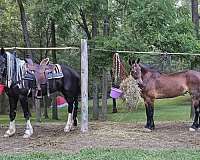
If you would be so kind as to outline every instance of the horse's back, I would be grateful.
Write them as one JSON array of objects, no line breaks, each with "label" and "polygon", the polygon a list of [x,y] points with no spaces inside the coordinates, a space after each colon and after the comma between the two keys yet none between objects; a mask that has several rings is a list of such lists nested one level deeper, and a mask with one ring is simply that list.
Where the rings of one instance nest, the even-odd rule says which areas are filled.
[{"label": "horse's back", "polygon": [[65,65],[61,65],[62,71],[64,76],[63,81],[64,88],[66,92],[70,92],[70,94],[77,95],[81,94],[80,93],[80,82],[81,84],[80,79],[81,81],[80,75],[79,73],[70,67]]},{"label": "horse's back", "polygon": [[198,79],[200,79],[200,72],[193,70],[188,70],[187,73],[188,78],[189,77],[193,77],[191,78],[196,77]]}]

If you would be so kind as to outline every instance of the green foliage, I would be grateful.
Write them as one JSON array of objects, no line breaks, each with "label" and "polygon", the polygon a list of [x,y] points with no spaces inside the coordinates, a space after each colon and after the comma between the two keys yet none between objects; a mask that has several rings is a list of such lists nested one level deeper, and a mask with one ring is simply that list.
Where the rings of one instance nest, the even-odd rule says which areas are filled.
[{"label": "green foliage", "polygon": [[[89,66],[91,79],[94,79],[97,75],[101,75],[102,69],[110,70],[112,66],[112,56],[113,52],[98,51],[92,50],[95,48],[106,49],[115,51],[120,50],[149,51],[176,52],[180,52],[199,53],[200,49],[199,41],[196,38],[194,34],[194,27],[192,23],[190,9],[188,1],[184,1],[182,6],[176,6],[177,0],[136,0],[132,1],[128,0],[115,0],[111,1],[105,0],[76,0],[70,1],[72,0],[33,0],[31,1],[24,1],[23,0],[28,22],[28,28],[33,48],[34,47],[46,47],[51,46],[51,36],[50,23],[51,19],[54,19],[56,26],[56,40],[57,46],[80,46],[80,39],[84,37],[87,27],[91,36],[89,43],[90,50],[89,55]],[[1,17],[0,26],[1,30],[0,33],[1,37],[0,42],[1,46],[23,46],[24,43],[22,34],[19,10],[17,3],[15,1],[11,0],[6,1],[0,0],[0,19]],[[77,53],[72,56],[64,56],[58,53],[57,57],[63,62],[71,65],[77,67],[80,62],[77,58]],[[104,32],[106,25],[110,27],[107,36]],[[129,54],[120,56],[124,56],[126,61],[130,57],[128,56],[134,56]],[[93,36],[92,32],[95,28],[97,31],[97,35]],[[44,57],[45,53],[43,52],[40,57]],[[80,15],[82,10],[84,16]],[[85,17],[85,25],[84,22],[83,17]],[[194,64],[198,64],[196,60]],[[96,27],[94,24],[96,20]],[[107,17],[107,23],[105,20]],[[184,57],[188,59],[190,57]]]}]

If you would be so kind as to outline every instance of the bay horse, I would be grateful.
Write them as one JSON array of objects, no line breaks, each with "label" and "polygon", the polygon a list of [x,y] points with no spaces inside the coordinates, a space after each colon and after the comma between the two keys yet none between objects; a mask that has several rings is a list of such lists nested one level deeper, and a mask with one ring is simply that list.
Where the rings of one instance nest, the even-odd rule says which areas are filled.
[{"label": "bay horse", "polygon": [[[18,100],[20,101],[23,111],[26,122],[26,126],[25,131],[23,138],[29,138],[33,133],[33,128],[30,121],[30,112],[28,106],[28,97],[31,97],[32,92],[30,92],[32,83],[30,80],[21,78],[24,76],[21,74],[17,75],[16,72],[18,70],[22,71],[25,61],[21,60],[18,58],[8,58],[16,56],[8,52],[5,52],[4,48],[1,48],[0,53],[0,78],[5,85],[5,89],[7,96],[8,94],[10,108],[9,115],[10,121],[8,129],[4,135],[4,137],[9,137],[15,134],[16,130],[15,123],[16,111]],[[62,93],[68,103],[68,119],[65,127],[64,128],[64,132],[68,132],[72,129],[73,125],[77,127],[77,117],[78,101],[78,97],[80,94],[80,75],[73,69],[69,67],[64,65],[60,65],[63,75],[61,78],[53,79],[48,80],[48,86],[45,84],[42,85],[41,88],[43,95],[47,95],[47,86],[49,89],[49,93],[52,93],[58,91]],[[8,79],[10,73],[13,77],[10,83]],[[9,67],[14,64],[12,63],[16,63],[13,68]],[[11,63],[10,60],[14,60]]]},{"label": "bay horse", "polygon": [[140,63],[140,59],[136,61],[129,60],[129,64],[131,67],[131,74],[135,80],[137,80],[138,84],[141,89],[141,95],[144,100],[144,105],[145,103],[147,121],[145,127],[147,131],[151,131],[155,128],[153,116],[154,116],[154,103],[155,99],[160,99],[177,97],[178,96],[183,95],[188,92],[191,96],[192,102],[192,106],[194,107],[195,111],[194,119],[193,123],[189,129],[190,131],[194,131],[200,128],[200,113],[199,115],[200,109],[200,72],[195,71],[193,70],[189,70],[175,73],[167,74],[161,73],[144,65]]}]

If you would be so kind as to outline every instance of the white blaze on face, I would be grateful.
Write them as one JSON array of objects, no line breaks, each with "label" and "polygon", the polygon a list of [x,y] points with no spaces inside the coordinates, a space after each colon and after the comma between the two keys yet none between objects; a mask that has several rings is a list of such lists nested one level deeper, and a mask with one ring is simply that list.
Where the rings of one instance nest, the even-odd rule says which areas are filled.
[{"label": "white blaze on face", "polygon": [[64,129],[64,132],[69,132],[72,128],[73,123],[72,122],[72,113],[69,113],[68,116],[68,120],[66,125]]},{"label": "white blaze on face", "polygon": [[137,83],[141,85],[143,84],[143,82],[141,78],[139,78],[138,80],[137,78]]}]

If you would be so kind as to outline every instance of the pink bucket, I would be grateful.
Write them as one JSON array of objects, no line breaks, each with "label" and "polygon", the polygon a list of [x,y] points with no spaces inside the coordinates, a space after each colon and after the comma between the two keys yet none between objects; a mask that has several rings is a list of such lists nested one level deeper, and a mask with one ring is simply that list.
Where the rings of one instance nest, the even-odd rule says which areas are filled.
[{"label": "pink bucket", "polygon": [[120,97],[121,96],[123,92],[119,89],[115,88],[111,87],[113,88],[111,88],[110,97],[115,98],[115,99]]}]

